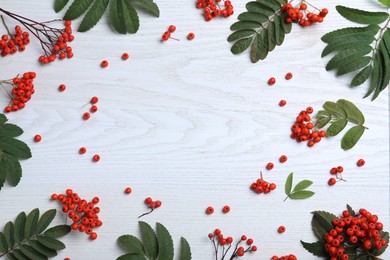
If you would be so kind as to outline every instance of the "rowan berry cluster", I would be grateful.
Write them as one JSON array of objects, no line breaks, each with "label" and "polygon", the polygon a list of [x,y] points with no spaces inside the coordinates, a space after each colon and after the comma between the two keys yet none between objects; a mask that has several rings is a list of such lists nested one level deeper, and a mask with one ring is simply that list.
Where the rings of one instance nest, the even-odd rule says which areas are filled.
[{"label": "rowan berry cluster", "polygon": [[[33,81],[36,76],[36,72],[25,72],[21,77],[17,76],[12,79],[8,80],[0,81],[0,85],[4,88],[10,98],[10,104],[4,108],[5,112],[17,111],[24,108],[26,103],[30,100],[35,91]],[[5,85],[11,86],[12,88],[10,93],[5,87]]]},{"label": "rowan berry cluster", "polygon": [[[33,20],[8,11],[0,8],[0,12],[17,21],[27,29],[33,35],[38,39],[42,48],[44,52],[44,55],[40,56],[38,60],[42,63],[45,64],[52,62],[58,58],[61,59],[72,58],[73,56],[72,48],[67,43],[73,41],[74,37],[72,34],[71,21],[64,21],[59,19],[43,22],[38,22]],[[51,24],[57,22],[64,22],[66,28],[60,28],[52,27]],[[24,37],[22,32],[23,40],[24,42]]]},{"label": "rowan berry cluster", "polygon": [[250,189],[259,194],[263,193],[266,194],[270,193],[271,191],[276,189],[276,184],[274,183],[270,183],[264,180],[261,171],[260,173],[260,178],[255,181],[257,182],[255,182],[250,185]]},{"label": "rowan berry cluster", "polygon": [[[322,23],[324,19],[328,13],[328,11],[326,8],[320,9],[316,8],[304,0],[302,3],[294,7],[289,3],[282,6],[282,11],[286,12],[288,16],[285,21],[288,23],[295,22],[302,26],[309,26],[315,23]],[[308,5],[315,9],[314,10],[313,12],[308,11]]]},{"label": "rowan berry cluster", "polygon": [[101,220],[99,220],[98,213],[100,212],[100,208],[95,206],[100,201],[98,197],[94,197],[91,202],[80,198],[77,193],[74,193],[71,189],[67,189],[65,194],[52,194],[51,199],[53,200],[57,200],[63,204],[62,211],[67,214],[68,218],[69,218],[74,222],[71,226],[72,230],[77,230],[81,232],[85,232],[89,237],[90,239],[95,240],[97,237],[97,233],[92,231],[94,228],[99,227],[103,224]]},{"label": "rowan berry cluster", "polygon": [[197,2],[196,7],[199,9],[203,9],[204,17],[206,21],[210,21],[214,18],[220,16],[222,16],[226,18],[230,16],[234,13],[233,8],[231,1],[228,0],[224,0],[224,3],[222,7],[221,6],[220,2],[222,2],[222,0],[197,0]]},{"label": "rowan berry cluster", "polygon": [[[226,258],[227,254],[233,245],[233,237],[224,237],[220,229],[215,229],[213,233],[208,234],[208,237],[213,244],[215,252],[216,260],[220,256],[221,260]],[[229,259],[233,259],[237,257],[241,257],[245,255],[245,253],[252,252],[257,252],[257,247],[253,244],[254,240],[250,238],[248,239],[246,235],[242,235],[236,244],[232,253]],[[242,242],[244,246],[239,246]],[[246,242],[246,247],[244,244]]]},{"label": "rowan berry cluster", "polygon": [[169,29],[165,32],[164,33],[162,36],[162,41],[166,41],[170,39],[170,38],[178,41],[180,40],[172,37],[171,38],[171,33],[175,32],[176,30],[176,26],[172,25],[171,25],[167,28]]},{"label": "rowan berry cluster", "polygon": [[342,177],[342,173],[344,170],[345,169],[341,166],[336,166],[338,167],[332,167],[330,170],[330,174],[335,175],[335,178],[333,178],[333,177],[328,180],[328,185],[331,186],[335,185],[337,181],[336,180],[336,179],[345,181]]},{"label": "rowan berry cluster", "polygon": [[14,54],[19,51],[20,52],[24,51],[26,47],[24,47],[30,43],[29,34],[28,32],[23,32],[20,26],[15,26],[15,32],[16,33],[12,34],[11,33],[6,25],[4,20],[2,16],[1,15],[2,21],[6,29],[8,34],[3,34],[0,40],[0,44],[1,56],[5,57],[9,54]]},{"label": "rowan berry cluster", "polygon": [[144,202],[145,202],[145,203],[150,209],[150,211],[145,213],[144,213],[137,218],[140,218],[151,213],[156,209],[161,207],[162,203],[160,200],[153,201],[152,198],[148,197],[149,198],[146,198]]},{"label": "rowan berry cluster", "polygon": [[292,131],[291,138],[297,140],[297,142],[301,142],[308,141],[307,145],[310,147],[314,146],[316,142],[317,143],[320,142],[322,138],[326,136],[326,132],[322,130],[321,131],[315,130],[313,130],[314,126],[313,122],[311,120],[310,114],[314,113],[313,112],[313,108],[311,107],[307,107],[306,110],[302,110],[296,118],[296,122],[292,125],[291,130]]},{"label": "rowan berry cluster", "polygon": [[349,248],[353,247],[362,252],[368,253],[368,254],[375,250],[380,250],[388,244],[387,240],[382,237],[383,224],[378,221],[378,216],[370,213],[370,212],[362,208],[357,215],[346,210],[342,211],[342,218],[335,218],[332,222],[334,228],[332,229],[324,235],[325,245],[325,249],[329,254],[331,260],[348,260],[349,257],[346,251]]},{"label": "rowan berry cluster", "polygon": [[99,100],[98,97],[94,96],[95,97],[92,97],[89,103],[86,103],[88,104],[90,103],[91,104],[90,111],[91,112],[89,112],[85,112],[82,117],[83,117],[84,120],[89,120],[91,116],[91,114],[89,113],[94,113],[98,111],[98,107],[95,105],[97,104]]},{"label": "rowan berry cluster", "polygon": [[288,255],[279,257],[278,256],[274,256],[270,259],[273,260],[297,260],[297,257],[295,255],[291,254]]}]

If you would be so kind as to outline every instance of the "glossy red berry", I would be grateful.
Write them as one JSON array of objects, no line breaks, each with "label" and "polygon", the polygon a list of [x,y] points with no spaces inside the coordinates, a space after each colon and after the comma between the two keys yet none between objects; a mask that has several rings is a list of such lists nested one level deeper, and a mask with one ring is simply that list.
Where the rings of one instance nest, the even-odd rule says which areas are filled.
[{"label": "glossy red berry", "polygon": [[80,155],[81,154],[85,154],[87,150],[85,147],[81,147],[79,150]]},{"label": "glossy red berry", "polygon": [[256,252],[257,251],[257,247],[256,246],[252,246],[251,249],[252,252]]},{"label": "glossy red berry", "polygon": [[279,161],[282,163],[286,162],[288,158],[286,155],[282,155],[281,157],[280,155]]},{"label": "glossy red berry", "polygon": [[35,135],[34,138],[35,143],[36,142],[40,142],[42,139],[41,135]]},{"label": "glossy red berry", "polygon": [[287,101],[286,103],[286,100],[280,100],[279,105],[279,106],[283,106],[282,107],[286,105]]},{"label": "glossy red berry", "polygon": [[154,201],[149,197],[145,199],[145,204],[149,204],[148,205],[152,203]]},{"label": "glossy red berry", "polygon": [[314,109],[311,107],[307,107],[306,110],[307,113],[310,114],[314,112]]},{"label": "glossy red berry", "polygon": [[195,34],[194,33],[190,33],[187,35],[187,39],[189,40],[193,40],[195,38]]},{"label": "glossy red berry", "polygon": [[365,160],[363,159],[359,159],[357,162],[357,166],[361,167],[365,165]]},{"label": "glossy red berry", "polygon": [[123,61],[124,60],[127,60],[129,58],[129,54],[127,53],[123,53],[121,57]]},{"label": "glossy red berry", "polygon": [[64,84],[60,84],[58,88],[59,91],[62,92],[66,90],[66,86]]},{"label": "glossy red berry", "polygon": [[334,168],[331,168],[330,173],[333,175],[337,174],[337,172],[338,172],[336,167],[332,167]]},{"label": "glossy red berry", "polygon": [[90,113],[89,112],[85,112],[83,115],[83,119],[86,120],[88,120],[90,117]]},{"label": "glossy red berry", "polygon": [[230,211],[230,206],[226,205],[225,205],[222,210],[224,214],[225,213],[229,213]]},{"label": "glossy red berry", "polygon": [[214,208],[210,206],[208,208],[207,206],[206,213],[208,215],[210,215],[214,213]]},{"label": "glossy red berry", "polygon": [[100,155],[96,154],[93,156],[93,161],[96,162],[100,161]]},{"label": "glossy red berry", "polygon": [[171,33],[176,31],[176,26],[172,25],[170,25],[168,29],[169,33],[170,31]]},{"label": "glossy red berry", "polygon": [[272,77],[268,80],[268,84],[270,85],[274,85],[276,83],[276,79],[273,77]]},{"label": "glossy red berry", "polygon": [[97,233],[93,232],[90,234],[90,239],[93,240],[95,240],[97,237]]},{"label": "glossy red berry", "polygon": [[130,187],[126,187],[125,191],[123,191],[127,194],[129,194],[133,191],[132,190]]},{"label": "glossy red berry", "polygon": [[248,238],[244,235],[241,236],[241,241],[246,241],[247,239]]},{"label": "glossy red berry", "polygon": [[161,207],[162,203],[160,200],[156,200],[155,203],[155,208],[157,208]]},{"label": "glossy red berry", "polygon": [[294,75],[290,72],[289,72],[285,75],[285,79],[290,80],[293,76]]},{"label": "glossy red berry", "polygon": [[342,166],[339,166],[336,168],[338,173],[342,173],[344,169],[343,168]]},{"label": "glossy red berry", "polygon": [[331,186],[335,185],[336,183],[336,179],[334,178],[330,178],[328,181],[328,185]]},{"label": "glossy red berry", "polygon": [[98,103],[99,100],[98,97],[94,96],[95,97],[92,97],[90,102],[92,103],[90,104],[94,104]]},{"label": "glossy red berry", "polygon": [[103,60],[100,65],[101,65],[102,68],[104,68],[108,67],[108,61],[107,60]]},{"label": "glossy red berry", "polygon": [[270,162],[268,164],[267,162],[266,169],[268,170],[272,170],[274,168],[274,164]]},{"label": "glossy red berry", "polygon": [[284,233],[286,230],[287,229],[283,226],[280,226],[278,229],[279,234],[280,233]]},{"label": "glossy red berry", "polygon": [[249,238],[249,240],[248,238],[246,242],[247,244],[248,245],[252,245],[254,241],[252,240],[254,239]]},{"label": "glossy red berry", "polygon": [[90,109],[90,112],[94,113],[98,111],[98,107],[96,105],[92,105]]}]

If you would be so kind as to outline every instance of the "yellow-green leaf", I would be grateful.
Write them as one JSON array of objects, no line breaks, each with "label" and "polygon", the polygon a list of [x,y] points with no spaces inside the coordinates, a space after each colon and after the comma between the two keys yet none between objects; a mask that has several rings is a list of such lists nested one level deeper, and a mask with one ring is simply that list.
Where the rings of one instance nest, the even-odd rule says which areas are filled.
[{"label": "yellow-green leaf", "polygon": [[289,195],[292,189],[293,177],[293,172],[291,172],[288,176],[285,183],[285,194],[288,195]]},{"label": "yellow-green leaf", "polygon": [[356,23],[365,24],[379,24],[385,21],[389,16],[389,14],[385,12],[370,12],[358,9],[346,7],[344,6],[338,5],[337,7],[336,5],[336,10],[344,17],[349,20]]},{"label": "yellow-green leaf", "polygon": [[302,191],[297,191],[289,194],[288,197],[291,199],[306,199],[312,197],[315,193],[313,191],[305,190],[300,190]]},{"label": "yellow-green leaf", "polygon": [[334,122],[327,128],[326,132],[326,136],[331,136],[329,137],[335,136],[341,132],[344,129],[348,122],[346,119],[339,119]]},{"label": "yellow-green leaf", "polygon": [[378,0],[378,1],[387,7],[390,7],[390,0]]},{"label": "yellow-green leaf", "polygon": [[347,118],[347,114],[345,110],[338,104],[337,104],[334,102],[328,101],[324,103],[323,106],[325,110],[331,113],[331,115],[337,118]]},{"label": "yellow-green leaf", "polygon": [[109,1],[110,0],[98,0],[94,2],[94,3],[88,11],[84,17],[78,29],[79,32],[85,32],[87,31],[96,25],[103,15],[108,5]]},{"label": "yellow-green leaf", "polygon": [[341,144],[341,148],[345,150],[348,150],[354,147],[364,133],[365,129],[363,126],[355,126],[348,130],[348,131],[344,136],[342,139]]},{"label": "yellow-green leaf", "polygon": [[161,260],[173,260],[174,254],[174,250],[173,241],[171,236],[167,229],[161,224],[160,223],[156,223],[156,229],[157,237],[159,245],[159,254],[158,259]]},{"label": "yellow-green leaf", "polygon": [[313,184],[313,182],[309,180],[303,180],[301,181],[297,184],[295,186],[293,190],[293,192],[303,190],[307,188]]},{"label": "yellow-green leaf", "polygon": [[65,14],[63,19],[66,20],[71,20],[75,19],[79,17],[85,12],[86,12],[88,8],[89,8],[93,1],[94,0],[74,0],[73,2]]},{"label": "yellow-green leaf", "polygon": [[336,102],[346,113],[346,119],[350,122],[357,124],[362,125],[364,124],[365,120],[363,113],[351,102],[345,99],[340,99]]}]

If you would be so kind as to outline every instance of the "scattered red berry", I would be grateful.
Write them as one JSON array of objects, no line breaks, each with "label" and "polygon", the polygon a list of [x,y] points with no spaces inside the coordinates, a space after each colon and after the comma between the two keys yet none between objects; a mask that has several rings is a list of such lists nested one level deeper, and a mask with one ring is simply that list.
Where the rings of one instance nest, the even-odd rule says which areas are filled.
[{"label": "scattered red berry", "polygon": [[363,159],[359,159],[357,162],[357,166],[361,167],[365,165],[365,160]]},{"label": "scattered red berry", "polygon": [[127,60],[129,58],[129,54],[127,53],[123,53],[121,57],[123,61],[124,60]]},{"label": "scattered red berry", "polygon": [[42,139],[41,135],[35,135],[34,138],[35,143],[36,142],[40,142]]},{"label": "scattered red berry", "polygon": [[278,229],[279,234],[280,233],[284,233],[286,230],[287,229],[283,226],[280,226]]},{"label": "scattered red berry", "polygon": [[222,210],[224,212],[222,213],[226,213],[225,214],[230,212],[230,206],[226,205],[225,205]]},{"label": "scattered red berry", "polygon": [[330,178],[328,181],[328,185],[331,186],[335,185],[336,183],[336,179],[334,178]]},{"label": "scattered red berry", "polygon": [[127,194],[129,194],[133,191],[132,190],[130,187],[126,187],[125,191],[123,191]]},{"label": "scattered red berry", "polygon": [[98,103],[99,100],[98,97],[94,96],[95,97],[92,97],[90,102],[92,103],[90,104],[94,104]]},{"label": "scattered red berry", "polygon": [[108,61],[107,60],[103,60],[100,65],[101,65],[102,68],[106,68],[108,65]]},{"label": "scattered red berry", "polygon": [[60,84],[58,88],[59,91],[62,92],[66,90],[66,85],[62,84]]},{"label": "scattered red berry", "polygon": [[176,26],[172,25],[170,25],[168,29],[168,31],[172,33],[176,31]]},{"label": "scattered red berry", "polygon": [[342,166],[338,166],[336,169],[338,173],[342,173],[344,169],[343,168]]},{"label": "scattered red berry", "polygon": [[289,80],[292,79],[293,75],[291,72],[289,72],[285,75],[285,79]]},{"label": "scattered red berry", "polygon": [[274,164],[272,162],[268,162],[270,163],[267,163],[266,168],[268,170],[272,170],[274,168]]},{"label": "scattered red berry", "polygon": [[286,105],[287,101],[286,103],[286,100],[280,100],[279,105],[279,106],[283,106],[282,107]]},{"label": "scattered red berry", "polygon": [[90,117],[90,113],[89,112],[85,112],[83,115],[83,119],[86,120],[88,120]]},{"label": "scattered red berry", "polygon": [[81,147],[79,150],[80,155],[81,154],[85,154],[87,150],[85,147]]},{"label": "scattered red berry", "polygon": [[288,158],[286,155],[282,155],[281,157],[280,155],[279,161],[282,163],[286,162]]},{"label": "scattered red berry", "polygon": [[210,206],[208,208],[207,206],[206,213],[208,215],[210,215],[214,213],[214,208]]},{"label": "scattered red berry", "polygon": [[97,112],[98,108],[96,105],[92,105],[90,109],[90,112],[94,113]]},{"label": "scattered red berry", "polygon": [[93,161],[96,162],[100,161],[100,155],[96,154],[93,156]]},{"label": "scattered red berry", "polygon": [[276,83],[276,79],[273,77],[272,77],[268,80],[268,84],[270,85],[274,85]]},{"label": "scattered red berry", "polygon": [[190,33],[187,35],[187,39],[189,40],[193,40],[195,38],[195,34],[194,33]]}]

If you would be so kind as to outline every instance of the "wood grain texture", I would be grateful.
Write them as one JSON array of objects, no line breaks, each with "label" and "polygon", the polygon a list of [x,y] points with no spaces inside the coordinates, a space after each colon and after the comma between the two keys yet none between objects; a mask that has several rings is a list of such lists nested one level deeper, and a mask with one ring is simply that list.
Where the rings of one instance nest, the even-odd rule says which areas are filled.
[{"label": "wood grain texture", "polygon": [[[225,40],[230,32],[229,27],[244,9],[246,1],[233,1],[236,14],[228,19],[218,19],[206,23],[192,1],[156,1],[162,11],[159,20],[140,12],[141,28],[136,35],[118,35],[109,29],[106,17],[88,33],[77,33],[72,45],[75,55],[73,59],[42,66],[36,62],[41,50],[36,42],[31,43],[25,52],[0,59],[1,78],[9,78],[23,71],[37,71],[36,92],[24,110],[7,115],[10,121],[21,126],[26,132],[21,138],[32,147],[33,158],[23,162],[23,178],[16,188],[5,186],[0,193],[0,224],[12,219],[22,210],[60,208],[56,203],[49,201],[50,195],[71,188],[86,198],[101,197],[101,218],[105,224],[98,230],[98,240],[91,242],[83,235],[74,233],[63,239],[68,247],[56,258],[87,259],[114,259],[122,253],[115,241],[122,234],[139,234],[137,216],[147,210],[142,201],[149,196],[163,201],[163,207],[142,219],[153,226],[156,221],[163,223],[171,232],[177,246],[181,236],[185,236],[190,243],[195,260],[212,259],[213,251],[206,235],[216,228],[222,229],[223,233],[237,238],[244,234],[254,239],[259,251],[246,259],[270,259],[272,255],[296,254],[300,260],[314,258],[301,247],[299,240],[315,241],[310,227],[311,211],[320,209],[340,213],[348,202],[353,208],[364,207],[378,214],[386,229],[390,230],[389,215],[389,102],[387,89],[375,102],[362,98],[368,85],[353,89],[349,88],[350,75],[336,78],[334,72],[326,72],[324,68],[328,58],[321,59],[320,54],[325,45],[319,39],[326,32],[353,24],[340,17],[334,8],[336,4],[351,5],[351,1],[344,0],[327,2],[312,0],[312,4],[328,8],[330,13],[323,24],[301,29],[295,26],[281,47],[277,47],[265,61],[251,65],[247,52],[236,57],[230,53],[230,44]],[[298,112],[310,105],[318,110],[326,100],[335,101],[340,98],[351,100],[364,112],[369,129],[355,148],[346,152],[340,149],[341,136],[325,140],[312,149],[289,139],[290,125]],[[36,1],[2,1],[1,7],[35,19],[46,20],[59,17],[52,9],[53,0]],[[284,181],[292,170],[296,179],[312,179],[316,195],[309,200],[284,202]],[[279,188],[267,195],[256,195],[249,190],[250,183],[257,179],[260,169],[268,181],[275,182]],[[328,188],[329,168],[343,164],[347,181]],[[86,122],[80,118],[89,106],[84,106],[92,96],[99,96],[99,111]],[[159,42],[160,37],[170,24],[176,24],[178,41]],[[356,8],[379,11],[380,5],[374,0],[352,1]],[[217,211],[211,216],[205,216],[204,211],[211,204]],[[271,75],[277,78],[277,84],[271,87],[265,83]],[[366,166],[358,169],[355,162],[360,158],[366,159]],[[91,157],[98,152],[102,158],[99,163],[91,163]],[[42,134],[42,143],[32,143],[34,134]],[[275,170],[265,172],[265,164],[275,162]],[[104,58],[110,62],[109,68],[101,69],[99,65]],[[283,165],[277,162],[283,153],[290,159]],[[129,61],[121,61],[120,56],[125,51],[130,53]],[[123,192],[126,186],[133,187],[133,193],[127,197]],[[232,210],[226,215],[221,212],[223,205],[230,205]],[[7,105],[6,95],[0,94],[0,107]],[[192,41],[186,41],[186,35],[193,31],[197,37]],[[295,77],[287,82],[283,76],[291,70]],[[288,229],[282,236],[276,232],[281,224]],[[56,88],[63,82],[68,89],[61,94]],[[79,155],[78,150],[82,145],[88,148],[87,154]],[[287,99],[287,107],[278,106],[279,99]],[[382,258],[390,259],[390,250]],[[60,224],[64,218],[58,217],[56,221]]]}]

